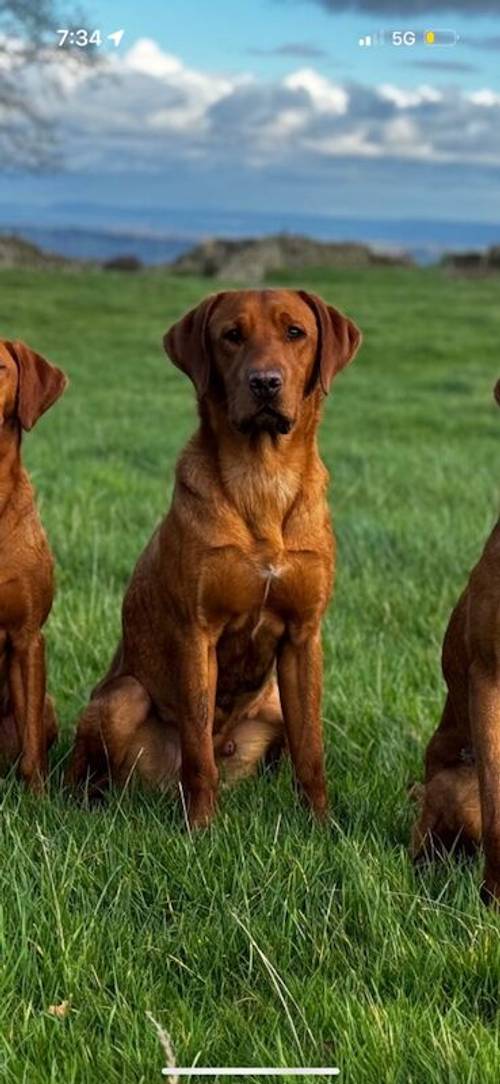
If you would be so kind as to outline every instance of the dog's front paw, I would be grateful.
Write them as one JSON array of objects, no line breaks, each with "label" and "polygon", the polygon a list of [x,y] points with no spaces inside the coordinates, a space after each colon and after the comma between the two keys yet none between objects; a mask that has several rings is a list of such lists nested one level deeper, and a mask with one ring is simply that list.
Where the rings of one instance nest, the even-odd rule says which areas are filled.
[{"label": "dog's front paw", "polygon": [[216,808],[217,792],[209,788],[200,788],[189,793],[187,804],[187,816],[190,829],[200,829],[205,828],[210,824],[215,814]]},{"label": "dog's front paw", "polygon": [[46,788],[47,766],[45,757],[41,763],[35,761],[30,757],[22,756],[18,772],[19,776],[27,787],[33,794],[41,796],[45,793]]},{"label": "dog's front paw", "polygon": [[329,803],[326,789],[320,788],[310,791],[305,796],[306,802],[308,803],[315,818],[319,823],[325,823],[329,812]]}]

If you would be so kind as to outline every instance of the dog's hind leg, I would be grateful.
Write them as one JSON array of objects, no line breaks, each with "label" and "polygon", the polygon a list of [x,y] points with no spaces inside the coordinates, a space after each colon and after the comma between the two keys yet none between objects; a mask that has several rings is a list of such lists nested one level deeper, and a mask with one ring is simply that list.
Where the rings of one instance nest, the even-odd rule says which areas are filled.
[{"label": "dog's hind leg", "polygon": [[429,741],[425,754],[425,782],[429,783],[437,773],[457,765],[467,756],[468,750],[472,758],[472,750],[468,719],[467,686],[465,686],[465,700],[458,714],[448,692],[440,723]]},{"label": "dog's hind leg", "polygon": [[481,840],[482,830],[478,775],[475,766],[463,764],[436,773],[428,784],[415,784],[410,791],[410,796],[419,805],[419,813],[412,830],[411,843],[411,854],[414,860],[432,856],[437,850],[446,851],[456,846],[458,850],[470,852],[477,848]]},{"label": "dog's hind leg", "polygon": [[483,828],[483,839],[485,855],[485,882],[482,889],[482,895],[485,902],[493,902],[500,907],[500,683],[497,659],[485,661],[480,658],[471,667],[471,716],[479,782]]},{"label": "dog's hind leg", "polygon": [[101,791],[112,781],[122,783],[127,769],[131,744],[138,729],[145,723],[152,708],[152,702],[145,688],[134,677],[122,676],[113,679],[99,689],[97,695],[93,697],[78,721],[75,742],[65,779],[69,786],[76,786],[88,781],[91,791]]}]

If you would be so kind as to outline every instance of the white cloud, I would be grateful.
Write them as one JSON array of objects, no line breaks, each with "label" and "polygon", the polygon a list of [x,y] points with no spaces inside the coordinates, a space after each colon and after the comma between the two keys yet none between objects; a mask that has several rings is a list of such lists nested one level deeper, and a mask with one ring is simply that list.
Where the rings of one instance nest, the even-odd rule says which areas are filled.
[{"label": "white cloud", "polygon": [[344,85],[326,78],[312,67],[300,68],[280,80],[263,82],[247,74],[231,75],[195,70],[150,39],[140,39],[125,54],[112,53],[106,62],[109,76],[85,67],[62,63],[59,53],[52,66],[57,93],[49,92],[44,81],[43,95],[34,70],[26,74],[31,91],[43,104],[46,116],[54,118],[62,136],[70,170],[163,172],[194,160],[209,169],[229,169],[236,165],[260,170],[281,168],[288,173],[325,167],[329,159],[393,159],[451,163],[473,163],[500,166],[500,126],[498,122],[499,93],[487,88],[467,92],[421,84],[413,88],[386,82],[377,88],[351,83]]},{"label": "white cloud", "polygon": [[137,72],[170,86],[174,86],[177,91],[190,98],[198,98],[200,110],[208,106],[228,94],[241,82],[241,78],[232,80],[216,74],[207,74],[188,68],[174,55],[163,52],[155,41],[149,39],[139,39],[125,55],[122,63],[124,68]]},{"label": "white cloud", "polygon": [[323,156],[334,158],[344,157],[367,158],[380,158],[383,152],[381,146],[369,140],[365,128],[361,127],[356,130],[339,135],[328,136],[307,139],[306,144],[309,149]]},{"label": "white cloud", "polygon": [[312,69],[304,68],[286,77],[283,81],[283,85],[292,90],[305,90],[309,96],[313,105],[318,111],[336,114],[344,114],[347,110],[349,99],[348,94],[344,88],[331,82]]},{"label": "white cloud", "polygon": [[180,131],[191,128],[204,128],[206,124],[206,114],[209,107],[232,92],[239,81],[220,76],[202,73],[186,67],[178,57],[162,51],[156,42],[150,39],[139,39],[125,55],[121,65],[122,79],[127,70],[153,80],[174,92],[177,103],[170,101],[166,107],[152,108],[145,120],[146,124],[152,129]]},{"label": "white cloud", "polygon": [[296,108],[285,108],[272,117],[263,128],[262,134],[267,142],[280,144],[287,141],[292,137],[300,132],[307,124],[307,113]]},{"label": "white cloud", "polygon": [[391,84],[384,84],[378,88],[378,92],[381,98],[391,102],[399,109],[405,109],[417,107],[425,103],[436,103],[441,101],[443,96],[441,92],[436,88],[427,85],[423,85],[415,89],[401,88]]},{"label": "white cloud", "polygon": [[418,125],[412,117],[400,114],[387,122],[384,127],[383,131],[384,145],[386,152],[391,152],[395,156],[407,158],[433,159],[433,147],[431,142],[425,138]]},{"label": "white cloud", "polygon": [[132,70],[137,71],[155,78],[169,78],[183,72],[183,66],[179,59],[162,51],[155,41],[150,39],[140,39],[125,53],[123,64]]},{"label": "white cloud", "polygon": [[491,108],[496,106],[500,106],[500,94],[495,92],[490,89],[485,88],[480,90],[469,93],[465,95],[466,99],[475,105],[487,108]]}]

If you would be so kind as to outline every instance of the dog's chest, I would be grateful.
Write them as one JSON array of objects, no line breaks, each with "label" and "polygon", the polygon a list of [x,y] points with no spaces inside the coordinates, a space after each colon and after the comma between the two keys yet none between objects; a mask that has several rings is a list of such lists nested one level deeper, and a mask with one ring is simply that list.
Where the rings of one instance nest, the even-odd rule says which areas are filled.
[{"label": "dog's chest", "polygon": [[332,550],[328,545],[321,546],[322,538],[317,539],[318,548],[303,550],[287,544],[282,540],[269,539],[256,540],[251,547],[226,546],[213,550],[205,564],[198,585],[198,613],[201,623],[212,629],[219,639],[221,634],[237,638],[244,633],[258,643],[261,636],[266,640],[271,633],[277,640],[288,627],[319,621],[330,594],[332,575]]},{"label": "dog's chest", "polygon": [[279,635],[284,624],[280,601],[280,594],[285,588],[288,567],[285,557],[280,557],[273,560],[251,561],[246,571],[241,570],[240,574],[245,580],[240,584],[241,594],[237,593],[234,599],[234,609],[227,626],[227,631],[237,638],[243,633],[251,638],[252,642],[258,641],[261,635],[265,639],[272,634]]},{"label": "dog's chest", "polygon": [[283,595],[286,590],[293,593],[292,570],[288,555],[284,548],[272,547],[263,542],[245,552],[233,546],[217,550],[206,564],[200,583],[199,604],[205,620],[210,624],[221,622],[224,626],[229,625],[235,633],[241,628],[261,623],[265,612],[277,619],[281,617]]},{"label": "dog's chest", "polygon": [[52,562],[46,536],[34,508],[30,513],[20,518],[17,525],[0,544],[0,629],[12,629],[24,622],[31,613],[41,614],[48,609],[52,595]]}]

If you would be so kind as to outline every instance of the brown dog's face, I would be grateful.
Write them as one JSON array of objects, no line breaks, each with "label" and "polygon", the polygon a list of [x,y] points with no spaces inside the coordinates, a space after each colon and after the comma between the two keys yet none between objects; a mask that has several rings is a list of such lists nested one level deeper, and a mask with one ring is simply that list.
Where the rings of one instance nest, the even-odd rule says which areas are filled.
[{"label": "brown dog's face", "polygon": [[64,373],[22,342],[14,341],[0,340],[0,429],[6,421],[15,417],[25,430],[30,430],[39,418],[62,394],[67,384],[67,379]]},{"label": "brown dog's face", "polygon": [[304,292],[281,290],[225,292],[208,298],[170,329],[164,340],[165,348],[175,364],[190,376],[196,386],[200,399],[208,395],[224,407],[231,427],[244,434],[269,433],[275,437],[288,434],[296,423],[304,400],[318,383],[327,392],[334,375],[354,356],[361,339],[359,331],[350,320],[318,298]]},{"label": "brown dog's face", "polygon": [[297,294],[277,291],[258,294],[229,294],[221,299],[210,320],[208,332],[216,383],[223,387],[229,422],[241,433],[265,431],[275,435],[288,433],[294,425],[306,390],[312,378],[318,343],[318,330],[313,312]]}]

